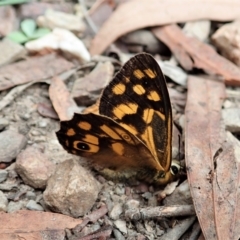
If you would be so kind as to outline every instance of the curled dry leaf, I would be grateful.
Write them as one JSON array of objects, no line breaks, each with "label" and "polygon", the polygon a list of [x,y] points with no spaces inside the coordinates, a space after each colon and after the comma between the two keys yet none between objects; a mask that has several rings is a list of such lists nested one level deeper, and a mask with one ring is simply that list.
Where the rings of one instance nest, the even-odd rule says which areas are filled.
[{"label": "curled dry leaf", "polygon": [[60,78],[56,77],[52,79],[51,84],[49,88],[49,95],[52,102],[53,106],[59,117],[61,121],[71,119],[73,116],[74,112],[79,112],[79,110],[76,104],[72,98],[71,99],[70,94],[67,89],[65,84],[64,83]]},{"label": "curled dry leaf", "polygon": [[180,28],[176,25],[166,25],[166,26],[154,28],[152,30],[155,35],[169,47],[175,56],[183,67],[188,70],[192,70],[193,67],[200,68],[207,72],[211,72],[223,76],[227,84],[240,86],[240,68],[235,65],[231,62],[218,54],[211,46],[201,42],[197,38],[193,37],[186,36]]},{"label": "curled dry leaf", "polygon": [[90,50],[91,55],[100,54],[113,42],[118,38],[123,35],[134,30],[147,27],[179,22],[183,22],[202,19],[206,19],[222,21],[229,21],[238,18],[240,14],[240,2],[233,0],[220,0],[210,1],[200,0],[196,1],[188,0],[164,0],[160,1],[158,0],[146,1],[133,0],[131,1],[127,1],[119,6],[111,16],[104,24],[93,40]]},{"label": "curled dry leaf", "polygon": [[56,50],[60,50],[73,56],[79,60],[81,62],[86,62],[90,61],[90,55],[87,49],[82,41],[78,38],[71,32],[67,30],[59,28],[55,28],[52,32],[39,39],[31,41],[25,44],[25,47],[31,52],[39,52],[48,49]]},{"label": "curled dry leaf", "polygon": [[53,10],[51,9],[47,9],[44,15],[45,16],[39,16],[37,20],[37,22],[39,26],[48,28],[52,29],[57,28],[61,28],[78,33],[80,33],[84,32],[86,27],[85,24],[81,18],[82,17],[76,16],[77,15],[62,12]]},{"label": "curled dry leaf", "polygon": [[239,197],[239,168],[236,162],[234,152],[234,148],[231,142],[226,142],[225,134],[221,119],[221,109],[223,100],[225,96],[225,87],[223,83],[191,76],[188,80],[188,98],[186,108],[186,121],[185,125],[186,131],[185,146],[186,164],[190,188],[199,222],[201,226],[205,239],[237,239],[240,237],[239,228],[239,208],[237,200]]}]

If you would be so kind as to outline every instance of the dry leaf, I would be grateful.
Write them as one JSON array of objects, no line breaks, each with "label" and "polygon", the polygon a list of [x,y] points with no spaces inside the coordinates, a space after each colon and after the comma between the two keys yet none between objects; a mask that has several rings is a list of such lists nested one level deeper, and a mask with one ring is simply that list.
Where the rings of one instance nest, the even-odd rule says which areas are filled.
[{"label": "dry leaf", "polygon": [[30,82],[38,82],[65,72],[71,69],[75,66],[70,62],[61,57],[54,54],[38,57],[30,57],[26,60],[11,64],[0,68],[0,91],[10,88],[14,86]]},{"label": "dry leaf", "polygon": [[238,18],[240,14],[240,2],[233,0],[218,0],[212,1],[200,0],[196,1],[188,0],[155,0],[147,1],[134,0],[130,1],[127,1],[119,6],[111,16],[104,24],[93,40],[90,50],[91,55],[100,54],[113,42],[118,38],[123,35],[134,30],[151,26],[155,26],[179,22],[194,21],[192,20],[206,19],[222,21],[229,21]]},{"label": "dry leaf", "polygon": [[60,78],[56,77],[52,79],[51,84],[49,88],[49,95],[52,102],[53,106],[59,117],[61,121],[66,120],[70,120],[73,116],[74,112],[79,112],[79,110],[76,104],[72,98],[71,99],[70,94],[67,89],[65,84],[64,83]]},{"label": "dry leaf", "polygon": [[221,75],[225,78],[226,84],[240,86],[240,68],[228,60],[221,56],[209,45],[203,43],[194,37],[186,36],[181,29],[181,28],[176,25],[165,25],[167,26],[154,28],[152,30],[155,35],[169,47],[175,56],[183,67],[188,70],[192,70],[193,67],[204,69],[206,72],[210,72]]},{"label": "dry leaf", "polygon": [[239,184],[238,169],[235,158],[233,145],[225,142],[225,132],[221,122],[221,109],[223,100],[225,97],[225,87],[223,83],[191,76],[188,80],[188,97],[185,114],[186,118],[185,128],[186,130],[185,147],[186,151],[186,164],[190,188],[199,222],[201,226],[204,235],[206,239],[230,239],[234,240],[240,238],[239,229],[237,225],[237,220],[239,217],[237,202]]},{"label": "dry leaf", "polygon": [[47,212],[33,211],[22,210],[17,212],[11,213],[0,212],[0,220],[1,224],[0,233],[0,239],[8,240],[31,239],[54,239],[58,240],[63,239],[65,235],[64,231],[66,228],[73,229],[76,225],[81,224],[82,220],[80,219],[75,219],[68,216],[63,215],[54,213]]}]

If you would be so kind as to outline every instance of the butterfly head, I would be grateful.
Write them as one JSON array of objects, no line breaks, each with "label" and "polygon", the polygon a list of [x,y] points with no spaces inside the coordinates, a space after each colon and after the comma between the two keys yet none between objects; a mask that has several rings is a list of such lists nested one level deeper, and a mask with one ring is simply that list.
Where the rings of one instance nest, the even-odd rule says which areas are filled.
[{"label": "butterfly head", "polygon": [[171,164],[170,170],[167,172],[159,172],[155,175],[154,179],[154,183],[158,185],[165,185],[170,182],[175,180],[178,177],[182,167],[181,166],[179,161],[173,160]]}]

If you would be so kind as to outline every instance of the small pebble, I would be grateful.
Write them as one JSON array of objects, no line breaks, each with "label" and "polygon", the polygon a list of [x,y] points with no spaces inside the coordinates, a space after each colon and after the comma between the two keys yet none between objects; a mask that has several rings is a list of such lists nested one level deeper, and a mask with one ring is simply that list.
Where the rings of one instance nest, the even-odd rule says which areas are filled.
[{"label": "small pebble", "polygon": [[0,183],[6,180],[7,176],[8,176],[8,172],[5,170],[0,170]]},{"label": "small pebble", "polygon": [[123,211],[122,204],[118,203],[116,204],[115,204],[111,211],[110,210],[109,217],[114,220],[120,219],[119,218],[120,215]]},{"label": "small pebble", "polygon": [[26,121],[30,119],[29,118],[32,116],[28,113],[24,113],[26,114],[21,114],[19,115],[22,119]]},{"label": "small pebble", "polygon": [[29,200],[26,206],[26,208],[30,210],[43,211],[44,210],[42,206],[38,204],[33,200]]},{"label": "small pebble", "polygon": [[29,191],[27,191],[26,196],[29,200],[35,200],[36,199],[36,195],[35,192]]},{"label": "small pebble", "polygon": [[7,211],[8,199],[7,198],[1,190],[0,192],[0,211],[5,211],[6,212]]},{"label": "small pebble", "polygon": [[152,193],[148,192],[146,192],[142,194],[142,197],[146,199],[150,199],[152,197]]},{"label": "small pebble", "polygon": [[39,122],[38,125],[40,128],[46,128],[48,124],[47,122],[42,120],[42,121]]},{"label": "small pebble", "polygon": [[10,183],[6,182],[8,183],[1,183],[0,186],[0,190],[7,191],[9,191],[13,189],[14,188],[18,188],[18,184],[14,183]]},{"label": "small pebble", "polygon": [[121,232],[116,229],[114,229],[113,232],[116,240],[125,240],[125,238],[121,233]]},{"label": "small pebble", "polygon": [[9,125],[9,121],[8,120],[4,118],[0,118],[0,131],[7,127]]},{"label": "small pebble", "polygon": [[124,221],[119,219],[115,221],[114,222],[115,227],[123,233],[127,234],[127,232],[126,221]]},{"label": "small pebble", "polygon": [[115,190],[115,193],[120,196],[125,194],[125,188],[123,187],[118,186]]},{"label": "small pebble", "polygon": [[140,205],[140,202],[136,200],[132,199],[131,199],[127,201],[124,206],[126,210],[138,209]]},{"label": "small pebble", "polygon": [[31,133],[32,136],[38,136],[42,134],[40,132],[36,130],[32,130]]},{"label": "small pebble", "polygon": [[15,202],[11,201],[10,201],[7,208],[7,212],[9,213],[17,211],[23,208],[24,204],[22,201]]}]

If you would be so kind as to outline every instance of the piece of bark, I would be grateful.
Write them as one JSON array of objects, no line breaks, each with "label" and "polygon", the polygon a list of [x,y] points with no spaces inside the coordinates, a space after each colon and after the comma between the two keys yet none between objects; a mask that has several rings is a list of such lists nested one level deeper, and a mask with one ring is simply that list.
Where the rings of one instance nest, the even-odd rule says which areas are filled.
[{"label": "piece of bark", "polygon": [[64,231],[66,228],[71,229],[83,221],[80,219],[75,219],[61,214],[46,212],[32,211],[22,210],[17,212],[12,213],[8,213],[0,212],[0,219],[1,223],[0,234],[0,239],[8,240],[23,239],[55,239],[57,240],[64,239],[65,234]]},{"label": "piece of bark", "polygon": [[14,86],[26,83],[39,81],[44,80],[50,77],[53,77],[74,68],[74,65],[70,62],[59,56],[55,54],[48,55],[37,57],[30,57],[26,60],[11,64],[0,68],[0,91],[5,90]]},{"label": "piece of bark", "polygon": [[158,0],[146,1],[133,0],[131,1],[127,1],[119,6],[115,11],[103,25],[93,40],[91,45],[90,52],[93,55],[100,54],[113,42],[118,38],[123,35],[134,30],[142,28],[180,22],[184,22],[203,19],[206,19],[222,21],[229,21],[238,18],[240,14],[240,2],[233,0],[218,0],[212,1],[200,0],[196,1],[188,0],[164,0],[160,1]]},{"label": "piece of bark", "polygon": [[240,86],[240,68],[225,58],[221,56],[209,45],[203,43],[194,37],[186,36],[181,29],[181,28],[176,25],[172,24],[161,27],[153,28],[152,30],[155,35],[169,47],[174,55],[183,67],[187,70],[192,70],[194,67],[199,68],[211,73],[217,74],[224,77],[226,84]]},{"label": "piece of bark", "polygon": [[239,168],[234,155],[234,148],[230,141],[226,142],[225,131],[221,119],[221,109],[223,100],[225,97],[225,87],[223,83],[201,78],[190,76],[188,80],[188,96],[185,115],[186,117],[185,127],[186,131],[185,138],[185,146],[186,166],[191,193],[198,218],[200,224],[205,238],[208,239],[237,239],[240,237],[237,219],[239,219],[239,207],[237,204],[237,199],[239,196]]}]

